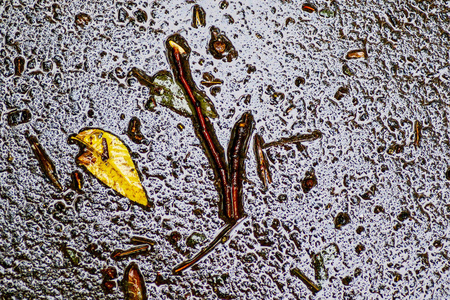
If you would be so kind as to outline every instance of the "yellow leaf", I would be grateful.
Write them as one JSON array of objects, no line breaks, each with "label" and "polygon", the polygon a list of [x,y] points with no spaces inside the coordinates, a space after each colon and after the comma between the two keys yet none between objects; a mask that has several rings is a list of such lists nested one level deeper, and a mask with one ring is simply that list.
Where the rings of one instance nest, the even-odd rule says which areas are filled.
[{"label": "yellow leaf", "polygon": [[77,163],[83,166],[96,177],[105,184],[129,199],[147,207],[148,202],[146,194],[141,184],[139,176],[135,166],[130,156],[128,149],[117,137],[110,133],[99,129],[88,129],[70,138],[81,143],[86,147],[84,152],[78,155],[77,159]]}]

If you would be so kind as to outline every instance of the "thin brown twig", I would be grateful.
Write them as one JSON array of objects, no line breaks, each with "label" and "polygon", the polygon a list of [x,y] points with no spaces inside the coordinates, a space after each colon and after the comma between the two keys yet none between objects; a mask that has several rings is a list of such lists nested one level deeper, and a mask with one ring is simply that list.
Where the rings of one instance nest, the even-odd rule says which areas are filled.
[{"label": "thin brown twig", "polygon": [[231,165],[227,166],[221,150],[214,142],[215,133],[213,128],[203,114],[200,104],[195,98],[192,90],[186,78],[182,63],[180,49],[184,54],[184,49],[173,41],[169,41],[172,51],[179,79],[187,94],[195,111],[193,120],[195,125],[199,128],[199,133],[204,142],[204,146],[212,159],[213,167],[219,178],[222,210],[224,220],[228,223],[210,243],[195,256],[191,259],[183,262],[173,269],[173,274],[179,274],[184,270],[192,266],[203,258],[209,253],[231,232],[238,222],[244,215],[242,201],[242,184],[245,171],[244,164],[248,147],[248,142],[253,130],[253,117],[250,112],[244,113],[241,118],[235,125],[233,129],[228,150],[228,161]]},{"label": "thin brown twig", "polygon": [[278,146],[290,143],[294,143],[305,142],[313,141],[321,138],[322,137],[322,133],[320,131],[316,130],[311,133],[305,134],[299,134],[291,137],[285,138],[281,138],[280,140],[272,142],[267,143],[262,147],[265,149],[274,146]]},{"label": "thin brown twig", "polygon": [[[231,207],[232,203],[231,192],[228,179],[227,170],[228,169],[224,158],[220,151],[217,148],[212,137],[213,133],[210,132],[209,127],[201,109],[200,102],[196,100],[192,90],[185,77],[179,49],[177,46],[172,47],[177,69],[179,74],[179,78],[188,96],[195,111],[195,119],[197,120],[201,137],[204,139],[207,150],[210,154],[214,163],[214,168],[219,176],[220,188],[224,202],[223,207],[226,208]],[[230,215],[225,212],[225,219],[230,219]]]}]

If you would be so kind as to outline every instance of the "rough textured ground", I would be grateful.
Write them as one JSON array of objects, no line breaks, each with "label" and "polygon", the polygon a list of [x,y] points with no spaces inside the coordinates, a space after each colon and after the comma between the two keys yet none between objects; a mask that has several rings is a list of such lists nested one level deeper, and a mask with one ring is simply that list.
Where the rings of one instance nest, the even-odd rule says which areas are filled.
[{"label": "rough textured ground", "polygon": [[[118,287],[111,295],[103,292],[101,268],[117,266],[119,280],[130,261],[136,261],[145,277],[149,299],[448,299],[450,295],[449,247],[450,195],[446,171],[450,164],[448,124],[449,100],[450,7],[447,1],[314,1],[318,11],[328,7],[337,15],[328,18],[301,10],[302,1],[230,1],[227,7],[218,1],[195,1],[205,9],[207,26],[196,29],[191,26],[193,1],[66,1],[0,0],[0,299],[121,299],[124,295]],[[193,78],[199,87],[202,73],[208,72],[225,81],[216,97],[205,88],[220,115],[213,123],[221,143],[226,148],[233,124],[245,110],[254,112],[256,131],[269,141],[319,129],[324,138],[306,144],[306,150],[293,145],[268,149],[274,181],[265,192],[257,175],[253,150],[246,161],[248,181],[244,187],[246,219],[233,234],[230,242],[217,248],[208,258],[181,276],[171,276],[171,268],[199,250],[223,225],[218,216],[218,198],[209,164],[196,137],[190,120],[160,105],[152,112],[144,108],[150,92],[134,80],[120,77],[136,66],[150,74],[169,68],[164,49],[165,38],[178,31],[192,47],[191,64]],[[147,212],[114,192],[75,164],[78,147],[68,144],[68,137],[86,127],[98,127],[118,135],[131,150],[154,208]],[[329,277],[315,296],[289,271],[295,266],[315,281],[311,256],[334,242],[341,253],[326,265]],[[23,133],[35,134],[53,161],[65,192],[59,192],[44,176]],[[240,54],[232,63],[216,60],[206,51],[212,25],[222,29]],[[150,253],[116,262],[109,257],[113,249],[127,249],[132,235],[144,236],[157,241]],[[135,145],[125,134],[130,118],[139,117],[148,144]],[[10,127],[6,115],[15,109],[28,109],[32,116],[30,122]],[[84,195],[70,191],[70,173],[79,169],[85,178]],[[305,172],[314,170],[319,184],[306,194],[300,187]],[[65,244],[79,253],[80,263],[75,267],[60,249]],[[188,247],[185,240],[195,231],[208,237],[200,246]],[[350,223],[336,230],[333,220],[340,211],[349,214]],[[348,50],[366,48],[368,59],[345,59]],[[25,68],[21,76],[14,76],[14,58],[25,57]],[[91,16],[86,25],[77,25],[74,17],[81,12]],[[340,86],[349,86],[349,93],[338,101],[334,95]],[[417,144],[414,122],[421,122],[421,138]],[[181,240],[175,244],[169,241],[174,232],[181,233]],[[98,256],[86,251],[92,243],[98,246]],[[126,11],[129,17],[121,21],[118,13]],[[146,11],[147,21],[139,15],[138,10]],[[354,75],[343,74],[347,67]],[[247,104],[243,96],[252,95]]]}]

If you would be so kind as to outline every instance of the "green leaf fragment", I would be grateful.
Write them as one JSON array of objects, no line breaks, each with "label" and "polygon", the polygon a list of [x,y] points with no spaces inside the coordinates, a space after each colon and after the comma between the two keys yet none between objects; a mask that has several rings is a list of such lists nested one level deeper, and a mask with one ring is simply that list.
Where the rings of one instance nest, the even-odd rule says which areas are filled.
[{"label": "green leaf fragment", "polygon": [[323,257],[324,263],[328,263],[328,262],[333,260],[338,257],[339,253],[339,249],[337,245],[335,244],[331,244],[324,248],[321,253]]},{"label": "green leaf fragment", "polygon": [[328,278],[328,271],[326,267],[326,264],[333,260],[337,257],[339,253],[339,247],[335,244],[330,244],[319,253],[314,255],[312,258],[312,263],[314,267],[315,273],[315,277],[320,287]]},{"label": "green leaf fragment", "polygon": [[325,9],[327,8],[323,9],[319,12],[319,15],[326,18],[330,18],[335,16],[335,12],[329,9]]},{"label": "green leaf fragment", "polygon": [[348,76],[352,76],[355,75],[353,71],[349,68],[347,64],[344,64],[342,68],[344,74]]},{"label": "green leaf fragment", "polygon": [[[172,109],[178,113],[188,116],[192,116],[194,112],[194,109],[191,104],[189,99],[185,95],[184,91],[180,85],[174,81],[170,73],[165,71],[159,71],[153,78],[153,83],[163,88],[163,92],[152,96],[156,103],[157,103]],[[212,118],[216,118],[217,116],[214,106],[210,100],[204,95],[199,92],[194,90],[194,96],[200,103],[201,110],[205,116]]]},{"label": "green leaf fragment", "polygon": [[323,285],[321,284],[328,279],[328,272],[326,267],[325,266],[323,257],[320,252],[319,254],[314,254],[312,261],[314,267],[315,273],[315,278],[319,284],[319,285]]},{"label": "green leaf fragment", "polygon": [[78,266],[80,263],[80,258],[78,254],[74,249],[64,246],[63,246],[62,250],[64,254],[71,262],[73,266]]},{"label": "green leaf fragment", "polygon": [[186,242],[186,245],[190,247],[194,247],[197,245],[202,243],[206,238],[206,237],[204,234],[196,232],[193,232],[188,238]]}]

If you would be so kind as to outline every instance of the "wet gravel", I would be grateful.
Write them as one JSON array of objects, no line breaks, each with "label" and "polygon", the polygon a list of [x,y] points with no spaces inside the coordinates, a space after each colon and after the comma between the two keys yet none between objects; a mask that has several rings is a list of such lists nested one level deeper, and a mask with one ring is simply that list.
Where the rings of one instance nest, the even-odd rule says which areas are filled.
[{"label": "wet gravel", "polygon": [[[250,2],[242,1],[90,1],[0,0],[0,299],[123,299],[120,281],[127,266],[134,260],[144,274],[149,299],[446,299],[450,297],[449,253],[450,189],[448,116],[449,108],[450,5],[444,1],[315,1],[302,9],[303,1],[287,0]],[[252,110],[256,130],[268,143],[300,133],[322,132],[323,138],[300,145],[289,144],[266,149],[274,181],[265,191],[257,174],[254,153],[249,151],[246,165],[248,182],[243,183],[246,217],[226,245],[221,245],[204,260],[180,276],[171,275],[171,268],[199,251],[224,225],[218,216],[218,196],[213,182],[214,176],[194,131],[191,120],[159,105],[152,111],[146,109],[150,91],[126,74],[135,66],[152,75],[161,70],[170,70],[163,45],[171,34],[180,33],[192,47],[191,60],[192,78],[214,103],[219,116],[212,121],[222,146],[226,149],[232,127],[244,111]],[[153,207],[146,210],[114,192],[75,164],[78,147],[68,143],[68,137],[87,127],[101,128],[115,134],[130,148]],[[314,295],[290,270],[297,268],[316,283],[313,257],[334,243],[339,247],[339,254],[326,262],[327,279],[320,282],[322,289]],[[53,162],[64,191],[59,191],[44,175],[25,136],[27,131],[36,136]],[[207,49],[211,38],[210,26],[218,27],[236,49],[238,57],[215,59]],[[130,237],[139,235],[155,241],[149,252],[113,261],[112,251],[131,248]],[[133,117],[141,121],[140,131],[146,142],[136,143],[125,133]],[[206,13],[206,26],[192,27],[193,6],[198,3]],[[203,72],[223,80],[220,89],[201,86]],[[116,267],[111,291],[105,289],[103,269]],[[84,177],[82,192],[73,190],[71,174],[78,170]],[[318,182],[309,189],[302,189],[302,181],[313,173]]]}]

